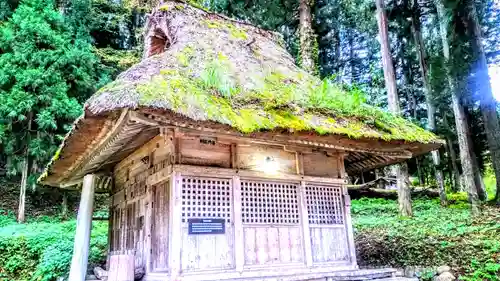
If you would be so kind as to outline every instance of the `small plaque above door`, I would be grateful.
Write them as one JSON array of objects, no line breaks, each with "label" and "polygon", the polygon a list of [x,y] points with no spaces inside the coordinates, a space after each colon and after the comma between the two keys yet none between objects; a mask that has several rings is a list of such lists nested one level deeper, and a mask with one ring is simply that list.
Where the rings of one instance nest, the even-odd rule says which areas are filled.
[{"label": "small plaque above door", "polygon": [[207,219],[193,218],[189,218],[188,221],[188,235],[213,234],[225,234],[225,219]]}]

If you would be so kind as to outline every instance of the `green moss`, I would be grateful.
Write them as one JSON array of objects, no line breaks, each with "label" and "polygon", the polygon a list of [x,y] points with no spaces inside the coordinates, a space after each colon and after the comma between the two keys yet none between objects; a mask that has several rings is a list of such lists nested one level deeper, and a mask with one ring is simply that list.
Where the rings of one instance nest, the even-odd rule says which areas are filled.
[{"label": "green moss", "polygon": [[51,161],[55,161],[59,159],[61,151],[61,148],[58,148],[58,149],[53,156],[51,160]]},{"label": "green moss", "polygon": [[182,66],[186,67],[190,64],[189,63],[193,56],[194,52],[194,51],[193,47],[189,46],[187,46],[180,52],[176,54],[176,57],[179,62]]},{"label": "green moss", "polygon": [[206,19],[202,22],[209,28],[217,29],[221,30],[225,30],[230,34],[231,38],[239,40],[246,40],[248,37],[248,35],[245,28],[241,27],[238,27],[231,23],[226,21],[221,21],[210,19]]},{"label": "green moss", "polygon": [[186,0],[186,1],[189,5],[202,10],[207,11],[208,11],[205,7],[196,0]]},{"label": "green moss", "polygon": [[[281,128],[293,131],[315,131],[319,134],[342,134],[352,138],[368,137],[389,140],[403,140],[425,142],[436,141],[435,135],[402,118],[376,108],[364,104],[364,97],[361,92],[354,90],[347,91],[327,80],[321,81],[302,72],[287,75],[275,70],[254,77],[255,86],[250,89],[243,88],[235,78],[237,70],[227,56],[222,53],[215,53],[209,49],[188,46],[176,55],[177,63],[182,67],[161,69],[150,81],[134,85],[141,98],[139,102],[141,106],[158,106],[165,107],[196,120],[209,120],[229,125],[244,133]],[[113,83],[100,91],[113,92],[131,86]],[[221,24],[217,21],[206,21],[206,23],[218,28]],[[204,58],[201,62],[191,63],[197,58]]]}]

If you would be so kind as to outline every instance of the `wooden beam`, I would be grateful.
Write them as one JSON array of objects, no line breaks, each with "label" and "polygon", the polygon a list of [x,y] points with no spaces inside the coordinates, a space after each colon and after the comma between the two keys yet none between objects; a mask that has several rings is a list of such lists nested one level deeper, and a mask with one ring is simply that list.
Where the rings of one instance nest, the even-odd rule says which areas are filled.
[{"label": "wooden beam", "polygon": [[149,126],[159,126],[159,123],[156,121],[150,118],[148,118],[142,114],[135,111],[130,111],[129,113],[130,117],[129,117],[132,122],[134,122]]},{"label": "wooden beam", "polygon": [[181,164],[182,158],[181,160],[182,152],[181,154],[182,144],[182,140],[178,133],[176,132],[173,138],[174,144],[174,150],[175,160],[175,164]]},{"label": "wooden beam", "polygon": [[409,145],[402,143],[395,144],[383,141],[378,142],[371,140],[362,139],[358,140],[346,139],[339,136],[331,135],[327,137],[323,137],[324,142],[319,142],[308,139],[304,136],[291,136],[269,133],[255,133],[250,136],[239,133],[232,130],[220,130],[212,129],[200,126],[190,126],[184,123],[180,123],[160,116],[155,116],[154,120],[159,121],[161,125],[171,128],[176,128],[188,134],[192,132],[199,135],[202,131],[204,135],[225,138],[231,140],[237,140],[247,142],[269,144],[294,145],[298,147],[319,147],[325,150],[334,150],[351,151],[383,155],[388,155],[393,157],[412,158],[412,152],[406,149]]},{"label": "wooden beam", "polygon": [[86,156],[82,156],[82,160],[77,162],[73,163],[71,167],[68,167],[67,172],[61,176],[61,181],[64,181],[70,178],[75,174],[84,169],[86,165],[94,159],[109,142],[120,132],[122,127],[125,125],[129,115],[128,116],[129,109],[123,109],[120,114],[119,118],[117,120],[113,125],[113,126],[99,142],[93,146],[93,150]]},{"label": "wooden beam", "polygon": [[361,165],[363,164],[357,163],[357,166],[353,166],[356,168],[352,168],[351,165],[353,164],[349,163],[348,173],[358,173],[361,171],[366,171],[371,170],[377,168],[386,166],[402,162],[404,160],[397,158],[396,159],[388,160],[386,162],[375,164],[370,164],[365,166]]},{"label": "wooden beam", "polygon": [[89,250],[91,229],[91,222],[92,218],[94,195],[95,181],[95,177],[92,173],[84,176],[83,185],[79,209],[78,213],[72,260],[70,269],[69,280],[74,281],[85,281],[86,274],[87,270]]},{"label": "wooden beam", "polygon": [[339,166],[339,177],[340,179],[344,179],[344,182],[347,182],[347,179],[348,175],[346,174],[345,165],[345,160],[343,155],[339,155],[338,160]]},{"label": "wooden beam", "polygon": [[238,167],[238,161],[237,144],[233,143],[232,142],[230,147],[231,159],[231,168],[233,169],[237,169]]},{"label": "wooden beam", "polygon": [[298,196],[299,201],[300,213],[301,225],[303,241],[303,245],[305,262],[307,267],[311,267],[313,263],[312,251],[311,238],[309,223],[309,219],[307,207],[306,196],[306,186],[305,181],[301,181],[299,188]]},{"label": "wooden beam", "polygon": [[245,170],[238,170],[222,168],[200,166],[186,165],[173,165],[173,172],[179,172],[186,175],[191,175],[195,176],[204,175],[212,175],[218,177],[222,177],[231,178],[236,175],[243,177],[249,178],[268,179],[272,179],[291,182],[298,182],[302,181],[315,182],[335,185],[347,183],[344,178],[340,179],[322,177],[302,176],[304,175],[288,174],[281,173],[273,174],[268,174],[261,172],[257,171]]},{"label": "wooden beam", "polygon": [[148,185],[146,190],[145,221],[144,228],[145,226],[145,245],[144,249],[145,253],[145,261],[146,263],[145,268],[147,274],[153,271],[152,264],[152,235],[153,213],[153,186]]}]

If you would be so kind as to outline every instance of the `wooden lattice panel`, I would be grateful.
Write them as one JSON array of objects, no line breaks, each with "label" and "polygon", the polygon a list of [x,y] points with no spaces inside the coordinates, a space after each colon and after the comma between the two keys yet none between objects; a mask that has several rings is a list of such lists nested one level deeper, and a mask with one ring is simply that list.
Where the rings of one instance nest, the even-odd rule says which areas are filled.
[{"label": "wooden lattice panel", "polygon": [[146,187],[147,189],[146,182],[146,178],[144,177],[142,178],[138,178],[134,181],[130,183],[127,189],[128,193],[128,195],[127,199],[135,199],[135,198],[144,196],[146,193]]},{"label": "wooden lattice panel", "polygon": [[333,186],[309,185],[306,185],[306,199],[309,221],[310,224],[344,224],[344,218],[343,195],[341,186]]},{"label": "wooden lattice panel", "polygon": [[191,177],[182,177],[182,222],[185,223],[190,218],[218,218],[225,219],[227,223],[231,222],[232,204],[232,196],[231,179],[200,177]]},{"label": "wooden lattice panel", "polygon": [[111,240],[112,240],[110,245],[111,251],[116,251],[121,250],[121,243],[120,245],[122,232],[121,231],[122,223],[121,218],[122,220],[122,209],[115,207],[117,208],[113,208],[111,212],[112,216],[112,227]]},{"label": "wooden lattice panel", "polygon": [[293,183],[273,182],[249,180],[241,180],[242,200],[242,219],[244,224],[299,224],[300,220],[299,215],[298,190],[298,184]]}]

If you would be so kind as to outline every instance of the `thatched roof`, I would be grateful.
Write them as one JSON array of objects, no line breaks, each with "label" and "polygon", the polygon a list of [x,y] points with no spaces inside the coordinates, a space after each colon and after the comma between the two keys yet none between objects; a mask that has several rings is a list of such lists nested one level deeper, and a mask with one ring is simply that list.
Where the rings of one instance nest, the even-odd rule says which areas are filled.
[{"label": "thatched roof", "polygon": [[[439,146],[440,142],[435,135],[404,119],[363,103],[358,91],[345,91],[341,87],[308,74],[295,65],[293,58],[285,50],[283,41],[279,35],[253,26],[226,18],[180,2],[167,2],[152,13],[147,21],[145,43],[145,57],[141,62],[123,73],[113,82],[101,89],[85,103],[85,117],[77,122],[66,143],[84,133],[76,127],[110,116],[119,110],[126,109],[141,110],[146,109],[164,112],[174,119],[205,127],[232,129],[242,134],[250,134],[260,132],[273,132],[314,135],[318,137],[334,135],[343,138],[366,140],[377,140],[401,144],[406,143],[421,153]],[[82,161],[83,154],[88,155],[93,147],[90,143],[81,143],[82,154],[78,160],[69,147],[63,145],[62,154],[67,153],[66,159],[71,158],[75,161]],[[48,173],[60,173],[65,168],[55,169],[51,167]]]}]

